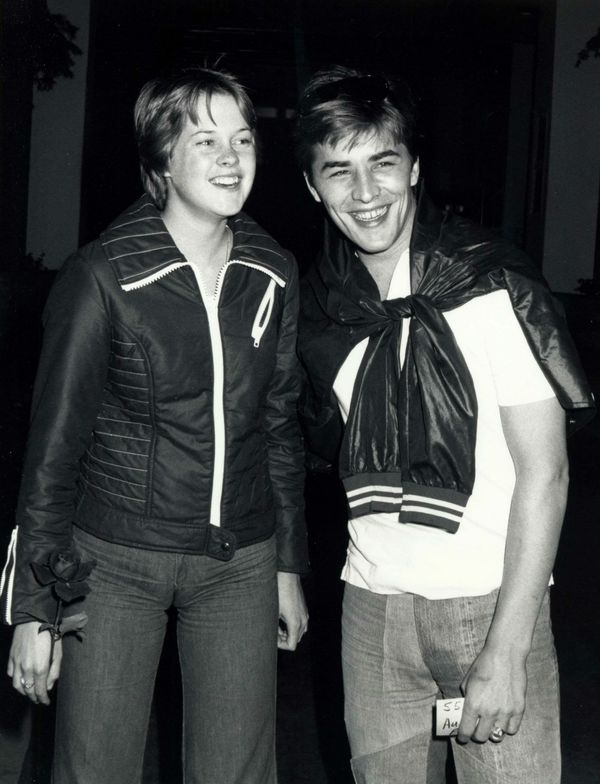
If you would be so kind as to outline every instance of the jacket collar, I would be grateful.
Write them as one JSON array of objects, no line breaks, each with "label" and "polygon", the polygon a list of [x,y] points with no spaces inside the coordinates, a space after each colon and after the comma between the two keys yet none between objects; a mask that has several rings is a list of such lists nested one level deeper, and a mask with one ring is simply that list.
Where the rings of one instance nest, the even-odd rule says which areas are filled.
[{"label": "jacket collar", "polygon": [[422,278],[426,271],[432,248],[438,246],[447,217],[428,197],[422,184],[419,183],[416,194],[417,198],[417,206],[410,245],[411,271],[411,290],[416,291]]},{"label": "jacket collar", "polygon": [[[114,269],[120,286],[124,291],[131,291],[153,283],[168,274],[189,264],[175,244],[158,210],[149,196],[145,194],[113,222],[100,237],[105,252]],[[234,237],[230,259],[254,267],[259,267],[272,276],[276,276],[288,282],[288,268],[283,251],[276,241],[251,218],[243,213],[239,213],[228,221]]]}]

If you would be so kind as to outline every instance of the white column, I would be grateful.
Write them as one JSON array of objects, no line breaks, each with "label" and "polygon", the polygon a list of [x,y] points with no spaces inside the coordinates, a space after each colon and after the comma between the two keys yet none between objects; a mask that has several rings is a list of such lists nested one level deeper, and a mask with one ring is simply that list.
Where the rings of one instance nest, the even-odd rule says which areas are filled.
[{"label": "white column", "polygon": [[578,68],[574,68],[578,53],[596,32],[600,23],[599,5],[589,0],[557,0],[551,128],[544,247],[543,271],[553,289],[560,292],[573,292],[579,278],[593,277],[600,173],[600,59],[590,58]]},{"label": "white column", "polygon": [[49,0],[48,6],[51,13],[63,14],[78,29],[75,44],[82,50],[82,54],[74,57],[73,79],[59,77],[51,91],[41,92],[34,88],[33,100],[27,227],[27,251],[36,257],[43,255],[45,267],[58,268],[67,256],[78,247],[81,173],[84,131],[90,12],[90,0]]}]

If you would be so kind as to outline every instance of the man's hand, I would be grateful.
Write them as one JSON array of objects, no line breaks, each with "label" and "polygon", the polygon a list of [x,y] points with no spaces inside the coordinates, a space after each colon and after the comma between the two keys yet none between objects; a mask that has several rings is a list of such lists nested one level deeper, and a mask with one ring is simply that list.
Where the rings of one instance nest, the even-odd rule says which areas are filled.
[{"label": "man's hand", "polygon": [[57,639],[52,654],[54,659],[50,663],[50,657],[52,648],[50,631],[39,632],[41,622],[33,621],[17,625],[14,630],[7,670],[8,676],[12,678],[14,688],[35,703],[51,704],[48,693],[53,687],[59,676],[62,654],[62,641]]},{"label": "man's hand", "polygon": [[493,651],[485,647],[475,660],[461,686],[465,699],[462,718],[457,735],[458,742],[465,743],[471,740],[482,742],[490,740],[501,740],[501,735],[495,738],[491,735],[495,729],[501,729],[504,733],[512,735],[518,731],[523,717],[527,684],[526,671],[526,656],[508,652]]},{"label": "man's hand", "polygon": [[280,625],[278,633],[278,648],[284,650],[295,650],[302,637],[306,631],[308,623],[308,614],[300,581],[299,575],[285,572],[278,572],[277,576],[278,582],[279,613]]}]

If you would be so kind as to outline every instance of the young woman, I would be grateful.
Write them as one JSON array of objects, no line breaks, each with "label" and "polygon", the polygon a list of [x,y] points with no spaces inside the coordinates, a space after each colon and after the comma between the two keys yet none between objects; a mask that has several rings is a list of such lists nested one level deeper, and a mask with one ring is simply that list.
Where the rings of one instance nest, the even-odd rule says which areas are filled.
[{"label": "young woman", "polygon": [[236,80],[225,73],[203,70],[146,83],[136,103],[135,121],[145,195],[63,266],[45,311],[45,339],[35,390],[32,422],[15,528],[2,581],[3,620],[16,626],[7,670],[16,690],[43,704],[60,673],[54,767],[54,784],[139,782],[153,687],[170,607],[175,607],[183,688],[185,781],[268,784],[275,781],[274,730],[276,648],[294,649],[306,628],[307,616],[298,576],[307,566],[302,512],[303,454],[295,415],[299,382],[295,355],[297,275],[294,259],[241,210],[252,186],[256,166],[255,115],[247,95]]}]

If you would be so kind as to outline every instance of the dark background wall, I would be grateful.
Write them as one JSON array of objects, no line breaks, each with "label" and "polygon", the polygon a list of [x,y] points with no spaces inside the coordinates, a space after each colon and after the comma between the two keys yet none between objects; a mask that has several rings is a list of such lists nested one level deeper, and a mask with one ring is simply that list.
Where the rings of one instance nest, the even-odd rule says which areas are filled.
[{"label": "dark background wall", "polygon": [[[526,247],[539,263],[542,256],[552,74],[555,0],[118,0],[92,0],[89,35],[79,240],[88,241],[140,193],[132,120],[132,105],[143,81],[175,65],[220,63],[241,77],[259,109],[263,156],[247,210],[294,252],[305,269],[319,244],[323,216],[308,196],[292,155],[292,114],[299,88],[315,68],[337,62],[397,73],[413,86],[422,114],[422,168],[427,186],[436,200],[500,230]],[[12,526],[33,374],[40,341],[40,312],[53,275],[25,256],[25,230],[29,173],[29,136],[34,76],[54,68],[57,80],[68,78],[69,62],[81,56],[64,44],[54,45],[44,0],[2,0],[0,24],[0,232],[0,364],[2,368],[0,436],[0,551]],[[340,707],[337,632],[339,620],[339,562],[343,557],[343,505],[329,483],[316,479],[309,487],[312,560],[312,657],[282,660],[280,731],[287,757],[281,761],[284,782],[349,782]],[[557,566],[556,618],[558,647],[563,663],[566,784],[596,781],[599,760],[593,722],[598,719],[597,622],[598,584],[594,562],[599,547],[597,469],[600,452],[598,426],[592,426],[571,441],[573,483],[567,523]],[[599,388],[600,316],[594,294],[568,303],[573,329],[595,388]],[[38,747],[31,756],[23,780],[47,781],[47,717],[38,717]],[[163,765],[165,783],[174,780],[178,732],[176,721],[161,729],[161,748],[171,750]],[[169,702],[176,691],[174,651],[170,648],[157,699],[170,719]],[[5,730],[18,732],[23,702],[8,702],[0,693],[0,744]],[[0,634],[1,668],[8,645],[8,634]],[[330,499],[326,520],[322,515],[322,497]],[[49,191],[48,198],[61,198],[60,192]]]},{"label": "dark background wall", "polygon": [[[428,188],[441,201],[463,206],[470,217],[501,227],[505,177],[513,44],[522,43],[536,50],[539,6],[534,2],[459,0],[447,2],[315,2],[241,2],[207,3],[137,0],[116,4],[93,0],[82,196],[81,241],[91,238],[140,191],[131,122],[131,107],[144,80],[175,64],[220,63],[241,76],[259,107],[269,107],[278,116],[261,119],[264,159],[247,209],[302,259],[311,255],[313,242],[307,247],[306,220],[318,237],[320,222],[313,211],[293,159],[290,112],[296,104],[298,88],[316,67],[337,62],[399,74],[413,87],[420,106],[423,126],[422,165]],[[533,71],[523,76],[533,81]]]}]

